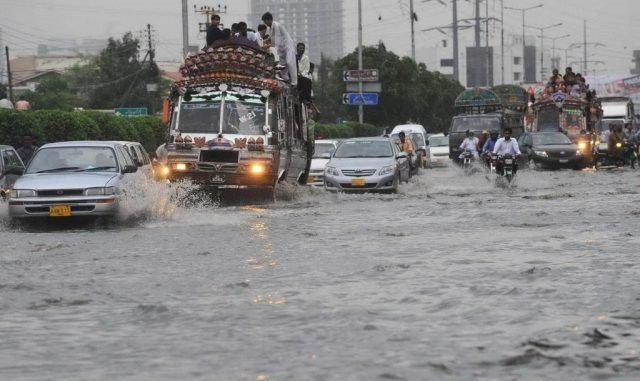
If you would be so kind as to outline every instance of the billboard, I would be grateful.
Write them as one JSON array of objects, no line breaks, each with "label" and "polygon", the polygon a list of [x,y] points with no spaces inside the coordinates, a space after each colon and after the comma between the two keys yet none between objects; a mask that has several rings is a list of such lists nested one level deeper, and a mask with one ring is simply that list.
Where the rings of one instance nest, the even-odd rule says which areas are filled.
[{"label": "billboard", "polygon": [[493,63],[493,47],[466,47],[467,87],[489,87],[493,86],[493,74],[494,70]]}]

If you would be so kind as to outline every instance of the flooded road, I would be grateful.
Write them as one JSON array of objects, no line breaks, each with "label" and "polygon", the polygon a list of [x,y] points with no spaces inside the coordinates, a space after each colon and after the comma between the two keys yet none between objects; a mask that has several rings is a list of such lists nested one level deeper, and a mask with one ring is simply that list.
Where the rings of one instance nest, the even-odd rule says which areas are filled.
[{"label": "flooded road", "polygon": [[[496,188],[479,173],[468,177],[455,168],[428,170],[394,195],[336,195],[308,189],[288,189],[271,205],[185,208],[162,205],[146,221],[122,228],[69,229],[32,232],[4,225],[0,227],[0,380],[387,380],[640,380],[640,289],[639,285],[640,175],[629,170],[594,172],[561,171],[557,172],[521,171],[515,189]],[[156,196],[147,200],[155,209]]]}]

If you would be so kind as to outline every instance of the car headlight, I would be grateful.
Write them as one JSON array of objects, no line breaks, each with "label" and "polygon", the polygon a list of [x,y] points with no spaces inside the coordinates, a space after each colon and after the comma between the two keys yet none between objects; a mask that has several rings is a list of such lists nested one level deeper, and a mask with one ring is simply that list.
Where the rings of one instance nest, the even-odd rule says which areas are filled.
[{"label": "car headlight", "polygon": [[390,174],[394,172],[396,168],[395,164],[390,166],[387,166],[382,168],[379,172],[379,176],[382,176]]},{"label": "car headlight", "polygon": [[16,198],[35,197],[37,195],[35,190],[16,189],[12,189],[10,193],[10,197],[12,198]]},{"label": "car headlight", "polygon": [[89,188],[85,189],[84,194],[84,195],[89,196],[103,196],[114,195],[118,193],[116,187],[97,187],[93,188]]},{"label": "car headlight", "polygon": [[325,173],[328,175],[335,176],[339,176],[340,174],[337,168],[329,166],[327,166],[325,170]]},{"label": "car headlight", "polygon": [[548,157],[547,153],[545,152],[547,151],[534,151],[535,155],[543,157]]},{"label": "car headlight", "polygon": [[582,153],[581,149],[577,149],[579,150],[576,150],[576,156],[581,156],[582,154]]},{"label": "car headlight", "polygon": [[586,151],[587,147],[587,143],[585,142],[579,142],[578,145],[579,151]]}]

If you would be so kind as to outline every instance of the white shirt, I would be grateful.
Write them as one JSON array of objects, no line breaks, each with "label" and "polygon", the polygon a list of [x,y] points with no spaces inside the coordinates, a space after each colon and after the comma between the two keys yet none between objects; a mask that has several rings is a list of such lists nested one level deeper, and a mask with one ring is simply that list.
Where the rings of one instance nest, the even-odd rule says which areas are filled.
[{"label": "white shirt", "polygon": [[503,138],[498,139],[496,143],[494,148],[493,153],[502,156],[509,155],[514,156],[521,155],[518,144],[515,138],[511,137],[508,141]]},{"label": "white shirt", "polygon": [[255,42],[261,47],[263,47],[263,42],[262,38],[258,32],[247,31],[247,39],[251,41]]},{"label": "white shirt", "polygon": [[311,79],[310,68],[310,64],[309,57],[305,54],[304,53],[298,62],[298,74],[306,78]]},{"label": "white shirt", "polygon": [[478,142],[479,142],[478,138],[474,137],[472,138],[466,137],[460,146],[460,148],[464,151],[473,151],[477,150]]},{"label": "white shirt", "polygon": [[270,34],[272,42],[272,46],[276,48],[279,54],[280,62],[282,64],[286,64],[291,85],[294,86],[297,84],[297,78],[298,74],[297,69],[295,51],[293,40],[283,25],[278,22],[273,21],[270,28],[271,30]]}]

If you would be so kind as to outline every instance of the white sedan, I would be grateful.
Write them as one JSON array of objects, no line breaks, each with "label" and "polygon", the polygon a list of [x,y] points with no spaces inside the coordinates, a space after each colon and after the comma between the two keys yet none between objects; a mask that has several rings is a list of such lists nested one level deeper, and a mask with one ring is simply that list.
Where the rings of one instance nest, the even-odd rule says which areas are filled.
[{"label": "white sedan", "polygon": [[448,165],[449,161],[449,137],[442,134],[435,134],[428,137],[430,151],[430,155],[428,161],[429,167],[444,166]]}]

